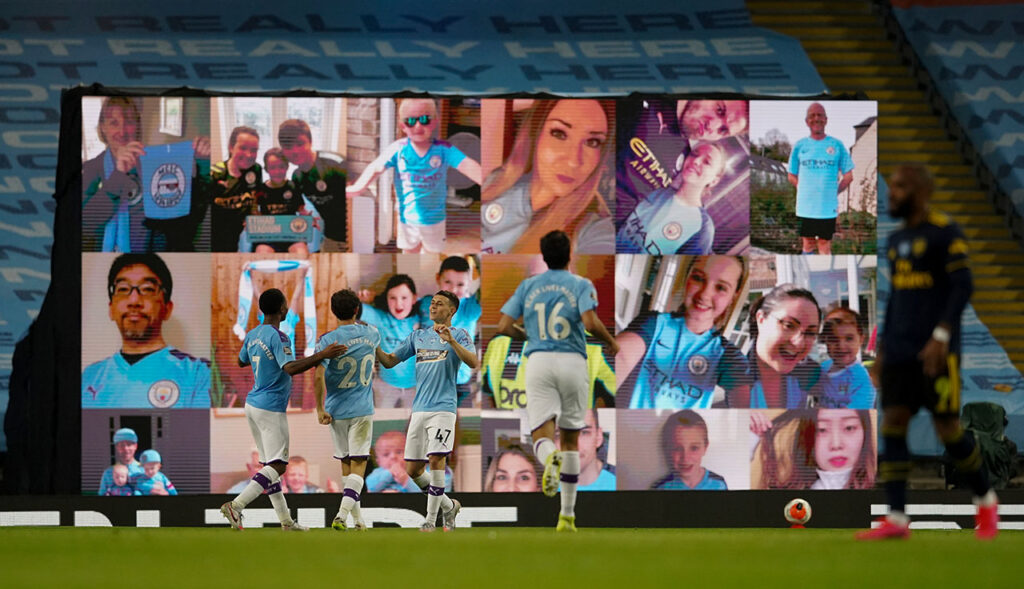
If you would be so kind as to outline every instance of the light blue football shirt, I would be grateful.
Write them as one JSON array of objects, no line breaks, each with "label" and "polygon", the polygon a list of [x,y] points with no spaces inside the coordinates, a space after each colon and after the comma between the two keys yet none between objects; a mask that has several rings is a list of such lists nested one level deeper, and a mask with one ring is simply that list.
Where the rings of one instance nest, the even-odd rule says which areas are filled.
[{"label": "light blue football shirt", "polygon": [[254,375],[254,386],[247,396],[245,403],[266,411],[286,412],[291,391],[292,380],[290,375],[283,370],[283,366],[294,359],[294,354],[287,336],[273,326],[264,324],[257,327],[247,333],[238,357],[244,363],[250,364]]},{"label": "light blue football shirt", "polygon": [[818,140],[808,137],[800,139],[793,148],[789,163],[789,173],[798,177],[796,215],[804,218],[827,219],[836,218],[838,213],[838,192],[839,176],[852,170],[854,166],[851,156],[841,141],[831,136]]},{"label": "light blue football shirt", "polygon": [[[418,329],[411,334],[391,353],[401,361],[415,356],[415,368],[416,392],[412,408],[412,412],[427,412],[444,411],[456,413],[457,397],[455,378],[462,361],[449,344],[441,340],[438,334],[431,329]],[[464,329],[451,328],[451,333],[456,341],[474,354],[475,350],[472,339]]]},{"label": "light blue football shirt", "polygon": [[393,168],[397,171],[394,184],[399,205],[399,214],[401,222],[412,225],[423,226],[440,223],[446,219],[447,173],[449,167],[457,167],[466,157],[463,152],[449,143],[435,139],[423,157],[417,154],[409,139],[405,138],[393,143],[392,152],[385,164],[387,168]]},{"label": "light blue football shirt", "polygon": [[[419,316],[414,310],[404,319],[396,319],[390,312],[381,310],[369,304],[363,304],[362,309],[361,320],[376,327],[379,331],[381,338],[381,346],[385,351],[395,348],[419,326]],[[414,365],[402,363],[390,369],[381,367],[379,373],[380,378],[390,385],[399,388],[412,388],[416,385]]]},{"label": "light blue football shirt", "polygon": [[684,204],[675,199],[673,190],[667,188],[653,191],[637,204],[620,228],[616,240],[616,250],[621,253],[678,254],[711,254],[715,231],[714,223],[704,208]]},{"label": "light blue football shirt", "polygon": [[835,372],[831,371],[833,361],[829,359],[822,363],[822,368],[824,379],[823,391],[818,407],[830,408],[874,409],[877,393],[868,372],[859,361]]},{"label": "light blue football shirt", "polygon": [[[106,495],[113,489],[119,489],[122,487],[116,487],[114,483],[113,474],[113,466],[109,466],[102,474],[100,486],[98,492],[100,496]],[[134,490],[133,487],[137,478],[144,475],[144,469],[138,461],[133,459],[132,463],[126,465],[129,471],[128,487]]]},{"label": "light blue football shirt", "polygon": [[586,336],[581,314],[597,307],[597,293],[591,281],[565,270],[550,270],[529,278],[520,283],[512,297],[500,308],[502,313],[514,319],[523,317],[529,343],[525,352],[527,356],[538,351],[575,352],[586,358]]},{"label": "light blue football shirt", "polygon": [[348,324],[338,326],[335,330],[323,335],[316,344],[316,352],[320,352],[333,342],[349,347],[346,353],[338,357],[324,360],[320,363],[325,369],[326,396],[324,402],[326,411],[335,419],[346,419],[374,414],[372,383],[373,372],[375,361],[375,349],[380,346],[381,338],[377,329],[371,325]]},{"label": "light blue football shirt", "polygon": [[[460,299],[459,308],[451,320],[451,326],[466,330],[476,344],[477,324],[483,312],[479,302],[474,295]],[[425,296],[419,300],[420,323],[423,328],[433,327],[433,322],[429,317],[429,305],[433,296]],[[459,369],[457,380],[457,384],[465,384],[470,382],[472,371],[467,365],[462,364]]]},{"label": "light blue football shirt", "polygon": [[163,408],[185,409],[210,408],[210,369],[208,360],[197,358],[173,348],[166,347],[149,354],[130,365],[120,352],[88,366],[82,373],[82,408],[127,408],[140,409]]}]

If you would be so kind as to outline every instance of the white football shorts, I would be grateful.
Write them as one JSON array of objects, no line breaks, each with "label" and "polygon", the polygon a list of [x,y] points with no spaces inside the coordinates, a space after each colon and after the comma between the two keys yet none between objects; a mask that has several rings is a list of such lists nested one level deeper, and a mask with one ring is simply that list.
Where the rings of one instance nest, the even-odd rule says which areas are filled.
[{"label": "white football shorts", "polygon": [[577,353],[563,352],[538,351],[529,355],[526,371],[527,413],[531,432],[554,417],[559,428],[567,430],[582,430],[585,426],[584,415],[589,403],[589,385],[586,359]]},{"label": "white football shorts", "polygon": [[275,461],[288,462],[289,454],[289,431],[286,413],[264,410],[245,404],[244,411],[249,425],[254,438],[261,463],[268,464]]},{"label": "white football shorts", "polygon": [[404,456],[406,460],[415,461],[426,461],[430,455],[446,455],[451,453],[454,444],[456,413],[442,411],[434,412],[412,412],[407,436]]}]

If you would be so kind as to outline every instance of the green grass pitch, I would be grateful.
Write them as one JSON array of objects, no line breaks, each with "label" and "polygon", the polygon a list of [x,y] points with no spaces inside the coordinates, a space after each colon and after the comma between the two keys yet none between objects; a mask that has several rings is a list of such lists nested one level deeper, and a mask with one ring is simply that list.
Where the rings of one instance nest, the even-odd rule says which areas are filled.
[{"label": "green grass pitch", "polygon": [[656,586],[768,587],[1015,586],[1021,580],[1024,533],[1005,530],[994,542],[978,542],[971,531],[915,531],[908,541],[873,543],[855,542],[852,530],[726,529],[582,529],[576,534],[556,534],[553,529],[523,528],[463,528],[451,533],[424,534],[412,529],[378,528],[361,533],[317,529],[307,533],[285,533],[275,528],[245,530],[174,528],[0,528],[0,583],[5,587],[219,587],[294,586],[306,588],[344,584],[349,575],[363,587],[498,587],[613,586],[629,589]]}]

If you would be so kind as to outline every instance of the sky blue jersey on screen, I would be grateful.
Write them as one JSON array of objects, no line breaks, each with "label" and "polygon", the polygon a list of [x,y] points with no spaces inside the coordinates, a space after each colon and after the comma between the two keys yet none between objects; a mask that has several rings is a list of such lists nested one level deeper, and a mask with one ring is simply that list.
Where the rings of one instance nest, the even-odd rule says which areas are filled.
[{"label": "sky blue jersey on screen", "polygon": [[137,478],[135,484],[134,495],[142,495],[144,496],[153,495],[153,489],[159,482],[164,488],[169,496],[179,495],[173,484],[163,472],[156,472],[153,477],[147,477],[144,473]]},{"label": "sky blue jersey on screen", "polygon": [[525,352],[527,356],[538,351],[575,352],[586,358],[586,336],[581,314],[597,307],[597,293],[591,281],[565,270],[549,270],[539,275],[531,277],[521,282],[513,295],[501,309],[502,313],[517,320],[522,315],[529,342]]},{"label": "sky blue jersey on screen", "polygon": [[682,479],[675,475],[667,476],[654,484],[652,488],[658,490],[727,490],[727,483],[723,477],[709,470],[705,469],[705,473],[701,480],[692,488],[687,485]]},{"label": "sky blue jersey on screen", "polygon": [[850,153],[839,139],[829,136],[819,140],[808,137],[800,139],[793,148],[789,163],[789,173],[798,176],[796,213],[798,217],[825,219],[837,218],[838,212],[838,195],[839,175],[851,171],[854,166]]},{"label": "sky blue jersey on screen", "polygon": [[208,409],[210,405],[210,371],[209,362],[173,348],[166,347],[149,354],[134,363],[129,363],[120,352],[88,366],[82,373],[82,408],[141,408]]},{"label": "sky blue jersey on screen", "polygon": [[287,336],[271,325],[261,325],[247,333],[238,357],[244,363],[250,364],[254,375],[254,388],[247,394],[246,403],[259,409],[278,412],[286,411],[291,391],[292,380],[290,375],[283,370],[283,365],[295,359]]},{"label": "sky blue jersey on screen", "polygon": [[[364,304],[362,308],[361,320],[376,327],[379,331],[381,339],[381,346],[384,351],[392,350],[419,326],[419,316],[414,310],[404,319],[397,319],[390,312],[381,310],[369,304]],[[400,388],[412,388],[416,385],[414,366],[406,363],[401,363],[389,369],[381,367],[379,374],[380,378],[389,385]]]},{"label": "sky blue jersey on screen", "polygon": [[829,359],[822,363],[821,367],[824,378],[822,394],[819,403],[819,407],[830,408],[874,409],[877,393],[866,368],[859,362],[855,362],[841,369],[832,371],[833,360]]},{"label": "sky blue jersey on screen", "polygon": [[446,217],[447,177],[448,167],[456,168],[466,158],[465,154],[449,143],[435,139],[424,156],[420,157],[407,137],[393,144],[392,152],[386,162],[386,167],[396,169],[395,188],[398,198],[400,219],[403,223],[420,226],[432,225],[444,221]]},{"label": "sky blue jersey on screen", "polygon": [[[416,392],[412,408],[412,412],[429,412],[444,411],[456,413],[457,397],[455,378],[462,361],[449,344],[443,341],[433,328],[418,329],[408,336],[392,353],[400,362],[415,356],[415,370]],[[475,348],[469,335],[464,329],[451,328],[450,332],[455,340],[466,349],[475,354]]]},{"label": "sky blue jersey on screen", "polygon": [[[474,295],[460,299],[459,309],[451,319],[451,326],[466,330],[474,340],[477,332],[477,324],[483,312],[479,302]],[[426,296],[420,299],[420,323],[423,328],[433,327],[433,322],[429,317],[429,305],[433,296]],[[457,380],[457,384],[467,384],[471,381],[472,371],[467,365],[463,364],[459,369]]]},{"label": "sky blue jersey on screen", "polygon": [[747,363],[741,352],[715,329],[710,329],[702,334],[694,334],[686,327],[686,317],[680,314],[661,313],[642,315],[630,325],[627,331],[637,333],[647,345],[629,404],[629,409],[657,409],[712,408],[715,387],[721,385],[726,390],[749,382]]},{"label": "sky blue jersey on screen", "polygon": [[[112,489],[116,488],[113,477],[113,466],[106,469],[103,473],[98,493],[99,496],[107,495]],[[128,487],[132,487],[137,477],[144,475],[144,470],[142,466],[138,461],[133,459],[132,463],[126,465],[129,471]]]},{"label": "sky blue jersey on screen", "polygon": [[380,345],[381,337],[377,329],[371,325],[348,324],[342,325],[318,339],[315,349],[318,353],[332,343],[337,343],[348,347],[347,352],[339,357],[327,359],[320,363],[325,369],[326,396],[324,401],[325,409],[334,419],[346,419],[374,414],[372,384],[373,371],[375,360],[375,349]]}]

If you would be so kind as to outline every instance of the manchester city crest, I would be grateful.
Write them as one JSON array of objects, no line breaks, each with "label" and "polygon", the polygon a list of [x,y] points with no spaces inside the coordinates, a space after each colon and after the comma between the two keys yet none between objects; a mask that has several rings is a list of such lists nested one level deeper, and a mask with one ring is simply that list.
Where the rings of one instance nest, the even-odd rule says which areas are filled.
[{"label": "manchester city crest", "polygon": [[432,155],[429,160],[429,166],[434,169],[440,168],[441,163],[441,157],[438,155]]},{"label": "manchester city crest", "polygon": [[308,223],[306,219],[301,216],[297,216],[289,222],[289,227],[293,233],[304,233],[307,229]]},{"label": "manchester city crest", "polygon": [[159,166],[153,173],[150,179],[150,190],[155,204],[162,208],[168,208],[177,205],[184,196],[185,186],[185,174],[181,167],[175,163],[166,163]]},{"label": "manchester city crest", "polygon": [[835,147],[830,145],[826,149],[826,153],[831,156],[835,154],[836,152]]},{"label": "manchester city crest", "polygon": [[282,196],[284,200],[290,200],[293,198],[293,194],[291,190],[286,190],[283,194]]},{"label": "manchester city crest", "polygon": [[681,225],[677,222],[671,222],[664,226],[663,231],[664,237],[670,240],[675,240],[679,238],[682,233],[682,229]]},{"label": "manchester city crest", "polygon": [[327,189],[327,182],[321,179],[316,182],[315,186],[317,191],[321,192],[325,192]]},{"label": "manchester city crest", "polygon": [[256,179],[256,175],[254,171],[250,170],[245,175],[245,180],[247,184],[251,187],[255,185]]},{"label": "manchester city crest", "polygon": [[709,367],[708,359],[704,356],[699,354],[693,354],[688,360],[687,367],[690,372],[695,375],[702,375],[706,373]]},{"label": "manchester city crest", "polygon": [[157,381],[151,385],[148,391],[148,400],[155,408],[168,408],[176,404],[180,397],[180,388],[175,381],[165,379]]},{"label": "manchester city crest", "polygon": [[502,220],[504,215],[503,206],[497,203],[494,203],[487,206],[484,210],[484,221],[489,224],[497,224]]}]

